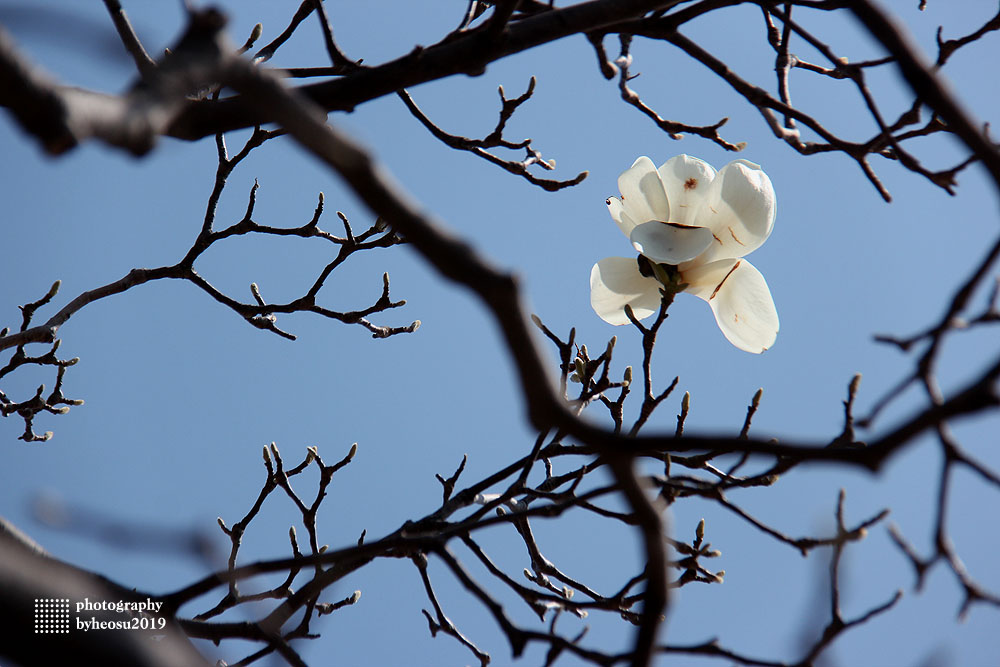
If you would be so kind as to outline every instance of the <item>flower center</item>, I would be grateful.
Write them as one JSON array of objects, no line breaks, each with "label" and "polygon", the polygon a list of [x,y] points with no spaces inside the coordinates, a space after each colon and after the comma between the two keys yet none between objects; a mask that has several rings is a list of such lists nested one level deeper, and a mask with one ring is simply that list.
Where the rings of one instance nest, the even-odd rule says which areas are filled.
[{"label": "flower center", "polygon": [[663,287],[666,291],[675,293],[686,290],[688,284],[683,282],[679,269],[674,265],[663,263],[655,263],[651,261],[646,257],[640,254],[637,258],[638,269],[641,275],[645,277],[654,277]]},{"label": "flower center", "polygon": [[654,275],[652,264],[648,258],[640,254],[637,259],[638,268],[640,273],[643,277],[653,277]]}]

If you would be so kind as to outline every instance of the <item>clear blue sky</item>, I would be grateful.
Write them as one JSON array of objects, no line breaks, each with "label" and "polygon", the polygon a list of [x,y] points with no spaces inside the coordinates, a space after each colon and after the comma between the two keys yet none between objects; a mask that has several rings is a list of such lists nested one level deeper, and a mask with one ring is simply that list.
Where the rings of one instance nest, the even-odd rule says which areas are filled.
[{"label": "clear blue sky", "polygon": [[[533,442],[509,365],[487,314],[469,295],[443,283],[413,251],[400,247],[353,259],[328,282],[323,303],[346,311],[374,302],[385,270],[405,308],[374,316],[376,324],[424,323],[417,333],[374,342],[363,329],[300,314],[278,320],[296,343],[254,329],[186,283],[154,283],[88,306],[61,328],[61,354],[82,359],[66,376],[66,395],[87,401],[64,417],[39,417],[35,429],[56,431],[49,443],[24,445],[16,418],[1,420],[0,511],[58,556],[139,589],[168,592],[204,574],[206,564],[168,554],[134,553],[40,526],[29,508],[39,495],[150,527],[204,531],[227,549],[214,518],[233,523],[250,507],[264,478],[260,449],[273,440],[295,462],[314,444],[329,463],[359,443],[356,461],[336,475],[321,517],[321,538],[334,548],[381,535],[436,508],[441,495],[434,473],[449,475],[467,453],[466,484],[524,455]],[[896,201],[886,205],[849,158],[837,155],[802,157],[773,138],[757,112],[699,65],[669,44],[635,41],[632,87],[665,116],[695,125],[729,117],[723,136],[749,144],[740,156],[763,165],[778,195],[774,235],[750,258],[768,281],[782,322],[776,345],[762,356],[744,354],[725,341],[704,302],[682,294],[672,308],[653,368],[660,387],[679,374],[681,383],[649,427],[671,431],[683,391],[693,395],[688,432],[737,432],[756,388],[765,387],[755,434],[824,443],[839,433],[847,383],[862,372],[861,414],[908,371],[912,359],[872,341],[875,333],[906,335],[932,324],[997,233],[996,198],[976,167],[961,174],[957,198],[883,159],[872,162]],[[518,272],[533,310],[557,333],[577,326],[578,340],[597,350],[618,334],[617,371],[640,359],[636,331],[605,324],[589,308],[588,277],[594,261],[631,252],[603,205],[621,172],[642,154],[658,164],[683,151],[720,166],[737,156],[696,137],[673,141],[618,98],[616,84],[602,79],[587,40],[577,36],[494,64],[479,78],[455,77],[409,91],[445,130],[482,137],[496,122],[498,84],[513,97],[538,76],[537,92],[509,124],[509,138],[531,137],[562,179],[590,170],[581,185],[552,195],[432,138],[393,96],[330,118],[369,146],[412,195],[499,264]],[[117,279],[133,268],[171,264],[181,258],[200,226],[215,167],[214,144],[166,140],[144,161],[90,143],[57,161],[43,156],[6,118],[0,126],[3,216],[0,326],[19,325],[17,305],[38,299],[57,278],[63,288],[44,318],[81,292]],[[676,503],[668,519],[678,539],[690,540],[700,517],[707,519],[707,538],[724,554],[709,566],[727,571],[724,586],[688,586],[675,598],[664,636],[670,643],[696,643],[717,635],[725,646],[757,657],[796,659],[803,624],[822,625],[813,596],[828,553],[802,557],[712,506],[695,500]],[[985,665],[997,655],[997,610],[977,607],[963,625],[955,621],[962,591],[939,564],[921,594],[912,590],[913,573],[880,526],[845,556],[844,617],[851,618],[905,590],[897,610],[841,638],[830,654],[842,664],[917,664],[933,652],[942,664]],[[922,554],[928,552],[939,452],[930,440],[918,442],[877,476],[818,465],[793,471],[770,489],[731,494],[746,510],[793,537],[829,532],[838,489],[847,489],[847,517],[853,524],[885,508]],[[475,658],[450,637],[431,638],[419,609],[429,607],[411,563],[380,560],[328,593],[331,601],[362,589],[362,602],[316,624],[324,639],[298,648],[313,664],[471,664]],[[0,17],[27,53],[63,82],[112,92],[126,89],[135,76],[99,3],[3,2]],[[235,171],[219,208],[219,224],[239,220],[255,177],[259,183],[255,221],[295,227],[310,219],[320,190],[327,199],[323,226],[337,232],[337,209],[363,229],[373,217],[332,175],[286,141],[271,141]],[[339,42],[349,55],[373,65],[433,41],[457,23],[464,1],[327,4]],[[299,296],[328,259],[328,248],[296,239],[237,239],[207,252],[198,270],[217,286],[246,301],[252,281],[273,301]],[[608,593],[638,570],[634,537],[609,523],[572,515],[535,527],[547,557]],[[990,590],[1000,590],[995,491],[964,472],[955,477],[950,533],[971,573]],[[766,47],[759,8],[739,6],[697,21],[685,31],[745,77],[773,91],[773,53]],[[850,84],[793,72],[793,101],[853,139],[873,134]],[[955,88],[983,121],[999,107],[998,83],[981,66],[996,59],[997,37],[955,55],[947,71]],[[947,37],[968,33],[992,14],[984,2],[956,7],[932,0],[922,14],[913,2],[897,9],[924,46],[941,23]],[[486,615],[434,566],[451,619],[501,665],[511,661],[506,645]],[[957,336],[945,352],[942,385],[956,388],[997,352],[995,330]],[[247,535],[244,560],[286,556],[293,506],[277,497]],[[176,3],[125,3],[150,53],[170,45],[184,25]],[[262,20],[265,42],[282,29],[298,3],[241,2],[227,8],[236,43]],[[320,33],[312,18],[272,62],[280,67],[324,64]],[[954,430],[971,452],[996,468],[998,417],[959,423]],[[821,33],[853,60],[879,54],[849,21],[825,16]],[[483,540],[511,573],[530,565],[512,530],[490,531]],[[907,105],[899,81],[890,72],[870,77],[891,118]],[[628,640],[627,627],[591,616],[587,642],[608,648]],[[956,162],[956,146],[939,138],[923,140],[919,155],[937,169]],[[22,400],[50,375],[33,370],[14,375],[3,390]],[[874,433],[887,430],[920,402],[914,392],[884,414]],[[208,653],[234,661],[250,651],[225,645]],[[515,619],[531,624],[529,610],[506,598]],[[559,625],[567,633],[582,622],[567,617]],[[42,7],[66,18],[52,25]]]}]

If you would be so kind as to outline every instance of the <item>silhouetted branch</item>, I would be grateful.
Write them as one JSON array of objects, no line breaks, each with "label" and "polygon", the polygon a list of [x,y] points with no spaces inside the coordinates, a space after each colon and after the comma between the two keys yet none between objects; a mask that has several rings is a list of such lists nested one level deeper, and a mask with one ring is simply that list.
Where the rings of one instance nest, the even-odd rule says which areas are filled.
[{"label": "silhouetted branch", "polygon": [[[516,175],[520,175],[533,185],[537,185],[547,191],[555,191],[578,184],[588,176],[588,171],[580,172],[575,178],[563,181],[538,178],[528,171],[529,166],[536,165],[546,170],[554,169],[555,160],[545,161],[539,152],[531,147],[531,140],[527,139],[516,143],[503,139],[503,132],[507,122],[517,108],[532,96],[536,84],[533,76],[525,93],[515,99],[507,99],[502,85],[499,89],[502,105],[499,120],[494,130],[483,139],[477,140],[447,133],[432,122],[419,108],[405,89],[396,92],[413,116],[417,118],[435,137],[450,147],[470,152]],[[525,149],[526,157],[523,161],[504,160],[485,149],[497,147],[514,150]]]}]

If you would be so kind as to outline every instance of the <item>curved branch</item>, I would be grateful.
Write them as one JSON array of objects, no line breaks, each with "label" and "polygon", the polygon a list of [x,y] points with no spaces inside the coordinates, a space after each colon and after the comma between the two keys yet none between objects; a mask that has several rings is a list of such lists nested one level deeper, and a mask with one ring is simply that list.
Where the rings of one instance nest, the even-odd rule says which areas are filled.
[{"label": "curved branch", "polygon": [[[570,35],[598,30],[642,15],[656,8],[673,4],[664,0],[592,0],[565,8],[542,12],[508,25],[498,35],[486,35],[483,27],[466,31],[426,48],[418,47],[405,56],[376,67],[360,68],[348,77],[301,87],[297,92],[326,111],[351,110],[359,104],[416,85],[458,74],[481,75],[488,64],[502,58]],[[170,125],[166,133],[178,139],[194,140],[217,133],[258,125],[277,120],[266,107],[254,104],[241,96],[217,101],[190,102]]]}]

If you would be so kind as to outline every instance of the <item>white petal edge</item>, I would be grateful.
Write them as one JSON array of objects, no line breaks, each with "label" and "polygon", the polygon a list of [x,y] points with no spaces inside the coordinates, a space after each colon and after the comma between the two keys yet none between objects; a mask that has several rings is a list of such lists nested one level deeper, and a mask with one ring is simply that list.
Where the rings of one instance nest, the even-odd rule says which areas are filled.
[{"label": "white petal edge", "polygon": [[655,262],[676,265],[693,259],[706,250],[714,241],[711,230],[701,227],[693,227],[673,223],[650,222],[637,225],[630,234],[630,240],[634,248],[640,253]]},{"label": "white petal edge", "polygon": [[657,311],[661,300],[658,283],[655,278],[642,276],[640,272],[635,258],[610,257],[601,260],[593,266],[590,279],[591,293],[591,305],[597,315],[610,324],[623,325],[631,323],[624,312],[625,304],[631,305],[635,317],[641,320]]},{"label": "white petal edge", "polygon": [[669,221],[670,207],[663,186],[656,168],[652,161],[646,156],[640,156],[631,167],[619,176],[618,184],[622,197],[622,203],[630,218],[637,224],[654,220]]},{"label": "white petal edge", "polygon": [[606,200],[609,210],[609,212],[621,231],[628,237],[637,224],[627,213],[621,201],[615,197],[611,197]]},{"label": "white petal edge", "polygon": [[761,353],[774,345],[779,328],[779,320],[770,291],[762,274],[745,259],[735,260],[729,259],[710,263],[682,273],[682,279],[689,283],[688,291],[707,301],[713,310],[718,326],[728,340],[739,349],[752,353]]},{"label": "white petal edge", "polygon": [[770,180],[757,164],[744,160],[734,160],[721,169],[705,192],[704,200],[696,215],[694,224],[710,228],[715,235],[716,243],[711,246],[703,259],[708,262],[720,259],[743,257],[762,245],[771,233],[776,213],[776,196]]},{"label": "white petal edge", "polygon": [[711,165],[701,159],[682,154],[670,159],[657,169],[670,206],[671,221],[688,225],[695,225],[695,217],[707,191],[717,172]]}]

